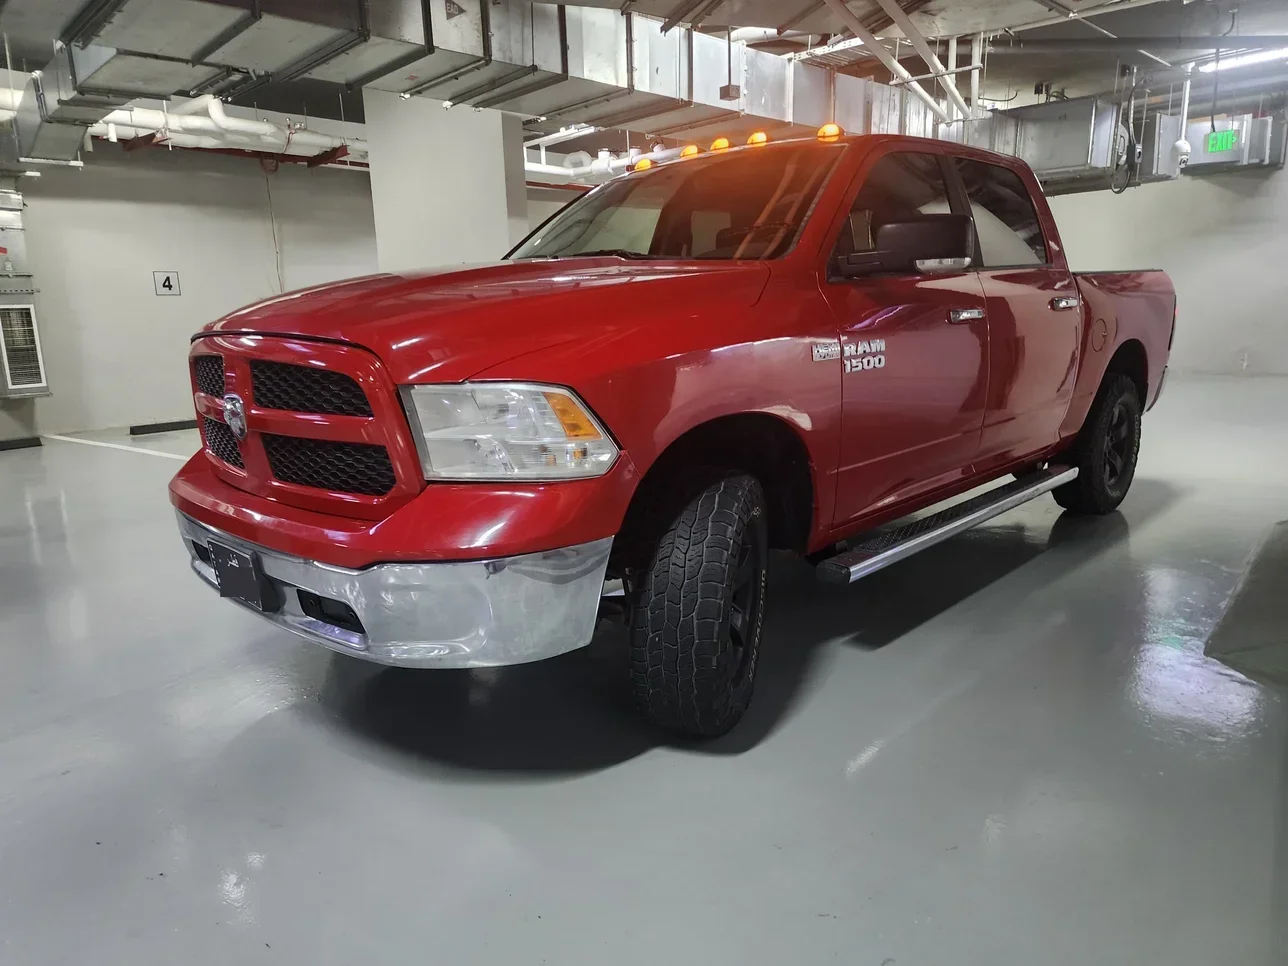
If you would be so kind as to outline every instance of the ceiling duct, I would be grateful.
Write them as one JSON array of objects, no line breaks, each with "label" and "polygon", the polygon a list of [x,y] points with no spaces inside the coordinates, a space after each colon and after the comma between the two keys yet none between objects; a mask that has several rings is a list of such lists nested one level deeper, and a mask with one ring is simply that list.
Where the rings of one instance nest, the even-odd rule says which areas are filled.
[{"label": "ceiling duct", "polygon": [[359,86],[422,57],[433,47],[428,26],[431,0],[97,0],[69,25],[63,36],[69,44],[110,46],[140,57],[176,59],[210,66],[214,73],[223,72],[228,84],[170,88],[157,94],[218,92],[243,97],[268,82],[307,78]]},{"label": "ceiling duct", "polygon": [[1179,138],[1181,127],[1180,118],[1161,114],[1146,118],[1137,162],[1136,148],[1123,121],[1123,107],[1106,98],[1091,96],[1057,101],[994,112],[982,118],[961,120],[940,127],[940,138],[1020,158],[1030,165],[1049,195],[1101,189],[1129,182],[1134,184],[1173,179],[1180,173],[1171,148]]},{"label": "ceiling duct", "polygon": [[60,44],[51,63],[29,77],[15,120],[18,158],[69,160],[77,155],[89,126],[136,97],[169,92],[195,85],[220,72],[216,69],[167,58],[140,57],[108,47],[92,46],[84,48]]},{"label": "ceiling duct", "polygon": [[426,96],[449,103],[499,109],[545,119],[553,127],[581,124],[696,140],[722,133],[732,137],[762,129],[774,136],[810,133],[832,120],[851,133],[910,133],[934,136],[933,117],[903,91],[784,58],[686,28],[666,29],[663,21],[614,9],[533,3],[522,0],[430,0],[433,52],[368,85],[407,96]]}]

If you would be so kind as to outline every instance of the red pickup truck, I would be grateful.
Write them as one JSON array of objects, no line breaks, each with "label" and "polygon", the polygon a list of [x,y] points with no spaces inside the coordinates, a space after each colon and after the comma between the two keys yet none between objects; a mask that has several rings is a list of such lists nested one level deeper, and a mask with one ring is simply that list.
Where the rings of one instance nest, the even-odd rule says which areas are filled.
[{"label": "red pickup truck", "polygon": [[[1040,186],[1023,162],[948,143],[901,137],[832,137],[760,144],[654,164],[598,187],[563,208],[498,264],[361,278],[284,295],[231,313],[194,336],[189,365],[204,445],[169,488],[194,570],[215,589],[273,622],[339,652],[385,664],[425,668],[474,668],[532,662],[586,645],[610,604],[629,622],[630,679],[641,710],[661,727],[694,735],[720,735],[740,720],[751,698],[761,643],[769,549],[808,554],[822,578],[847,583],[1047,491],[1070,512],[1108,514],[1124,499],[1135,472],[1142,416],[1161,392],[1175,319],[1174,288],[1162,272],[1072,274]],[[914,515],[993,481],[995,488],[930,515]]]}]

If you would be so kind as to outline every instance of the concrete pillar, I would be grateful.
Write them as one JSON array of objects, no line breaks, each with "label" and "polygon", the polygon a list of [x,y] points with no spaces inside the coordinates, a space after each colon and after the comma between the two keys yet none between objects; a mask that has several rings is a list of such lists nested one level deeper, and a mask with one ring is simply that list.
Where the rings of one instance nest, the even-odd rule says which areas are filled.
[{"label": "concrete pillar", "polygon": [[490,110],[476,111],[467,105],[444,109],[441,101],[420,97],[406,99],[384,91],[365,89],[364,96],[379,269],[396,272],[498,260],[528,233],[527,201],[522,151],[522,121],[517,117]]}]

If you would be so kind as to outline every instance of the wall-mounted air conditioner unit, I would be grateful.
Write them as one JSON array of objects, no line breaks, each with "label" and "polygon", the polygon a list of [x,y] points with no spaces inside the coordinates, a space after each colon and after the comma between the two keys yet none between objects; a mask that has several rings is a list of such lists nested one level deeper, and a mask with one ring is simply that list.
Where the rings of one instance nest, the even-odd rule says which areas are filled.
[{"label": "wall-mounted air conditioner unit", "polygon": [[12,305],[0,305],[0,397],[23,397],[49,394],[38,330],[33,305]]}]

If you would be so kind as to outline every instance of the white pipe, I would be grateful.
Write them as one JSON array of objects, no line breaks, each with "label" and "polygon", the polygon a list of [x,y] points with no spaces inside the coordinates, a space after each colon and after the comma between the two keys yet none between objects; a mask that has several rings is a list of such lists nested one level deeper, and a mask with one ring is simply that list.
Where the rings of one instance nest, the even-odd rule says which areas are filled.
[{"label": "white pipe", "polygon": [[888,70],[905,81],[909,90],[916,96],[942,121],[946,122],[950,120],[948,114],[930,94],[915,81],[911,80],[912,75],[904,68],[849,9],[842,0],[823,0],[833,12],[854,34],[862,43],[866,49],[873,53]]},{"label": "white pipe", "polygon": [[1020,24],[1005,28],[1005,32],[1022,31],[1067,23],[1071,20],[1087,19],[1088,18],[1154,4],[1162,0],[1119,0],[1119,2],[1107,3],[1098,7],[1072,12],[1068,15],[1058,15]]},{"label": "white pipe", "polygon": [[1193,63],[1185,66],[1185,77],[1182,90],[1181,115],[1181,140],[1187,139],[1188,126],[1191,102],[1192,75],[1194,68]]},{"label": "white pipe", "polygon": [[[958,39],[955,34],[949,38],[948,42],[946,67],[949,72],[957,70],[958,52]],[[952,73],[947,73],[944,78],[944,82],[956,91],[956,80]],[[954,112],[956,109],[954,104]]]},{"label": "white pipe", "polygon": [[[911,43],[918,54],[928,65],[933,72],[943,75],[945,68],[929,45],[925,38],[912,22],[896,0],[877,0],[881,7]],[[964,116],[969,115],[969,109],[956,87],[947,77],[940,77],[940,82],[954,107]]]},{"label": "white pipe", "polygon": [[577,166],[552,165],[528,160],[525,153],[525,169],[528,174],[536,174],[569,178],[583,178],[592,176],[609,175],[632,167],[645,157],[657,163],[680,157],[681,148],[668,148],[660,150],[655,150],[645,154],[633,148],[628,154],[614,158],[608,151],[603,151],[589,164]]},{"label": "white pipe", "polygon": [[972,36],[971,47],[971,66],[978,69],[971,71],[970,88],[970,97],[971,117],[980,116],[980,92],[983,58],[984,34],[980,32]]},{"label": "white pipe", "polygon": [[[118,140],[153,134],[164,134],[170,143],[186,147],[230,147],[297,156],[314,156],[346,144],[355,159],[364,160],[368,152],[365,139],[349,139],[300,128],[282,126],[270,121],[244,118],[228,114],[220,100],[212,95],[204,95],[162,110],[143,107],[127,107],[110,112],[89,129],[92,136]],[[0,120],[11,118],[21,102],[23,91],[0,86]]]}]

